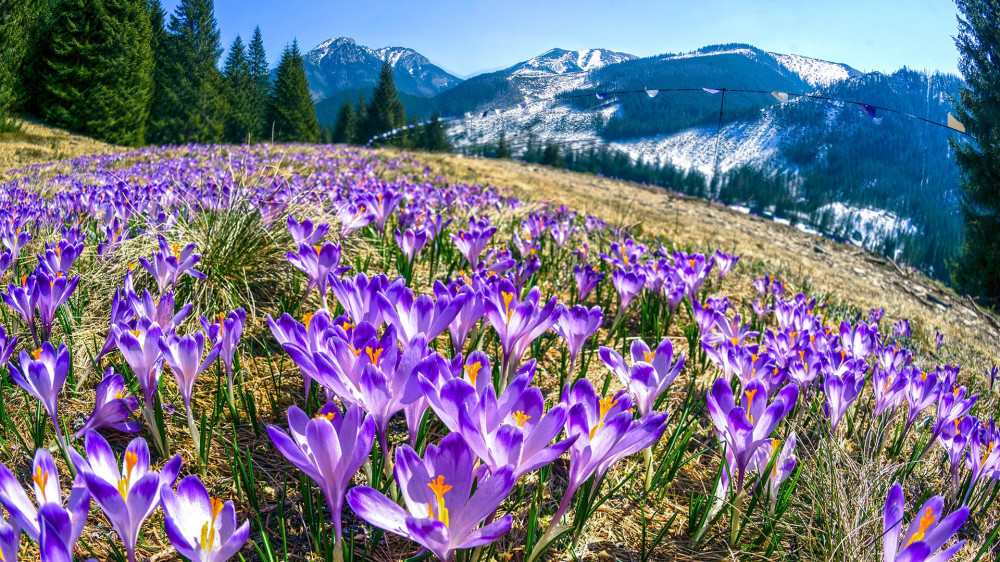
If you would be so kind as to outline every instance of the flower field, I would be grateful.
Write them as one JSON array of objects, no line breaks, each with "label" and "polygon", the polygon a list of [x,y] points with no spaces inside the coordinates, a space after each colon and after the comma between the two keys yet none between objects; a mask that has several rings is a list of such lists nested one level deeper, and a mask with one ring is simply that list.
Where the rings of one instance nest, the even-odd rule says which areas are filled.
[{"label": "flower field", "polygon": [[192,145],[89,157],[14,170],[0,187],[2,310],[0,401],[0,560],[356,560],[787,559],[814,560],[990,560],[995,556],[1000,465],[992,373],[952,364],[946,336],[917,334],[910,322],[882,309],[860,310],[844,295],[812,295],[806,282],[781,278],[758,262],[718,248],[694,248],[549,202],[520,200],[507,190],[449,182],[412,155],[318,146],[213,147]]}]

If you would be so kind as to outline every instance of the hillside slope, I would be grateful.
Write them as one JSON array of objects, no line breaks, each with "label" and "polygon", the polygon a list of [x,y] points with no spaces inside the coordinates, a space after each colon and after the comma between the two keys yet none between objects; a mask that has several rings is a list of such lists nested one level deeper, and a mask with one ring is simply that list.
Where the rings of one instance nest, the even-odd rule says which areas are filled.
[{"label": "hillside slope", "polygon": [[18,120],[21,132],[0,134],[0,181],[5,180],[8,170],[34,164],[39,164],[74,158],[78,156],[116,151],[120,148],[87,137],[49,126],[33,120]]},{"label": "hillside slope", "polygon": [[[1000,361],[997,319],[944,286],[920,274],[906,272],[883,257],[766,219],[744,213],[710,202],[632,183],[517,162],[447,155],[421,154],[419,158],[439,174],[453,181],[488,184],[511,189],[525,199],[563,204],[607,219],[612,226],[636,225],[670,243],[702,249],[719,248],[737,253],[757,276],[771,272],[802,290],[859,308],[865,315],[870,308],[885,308],[887,320],[910,319],[916,337],[929,342],[939,330],[949,343],[939,357],[941,363],[960,362],[977,371],[966,373],[971,376]],[[748,282],[743,289],[752,292]]]}]

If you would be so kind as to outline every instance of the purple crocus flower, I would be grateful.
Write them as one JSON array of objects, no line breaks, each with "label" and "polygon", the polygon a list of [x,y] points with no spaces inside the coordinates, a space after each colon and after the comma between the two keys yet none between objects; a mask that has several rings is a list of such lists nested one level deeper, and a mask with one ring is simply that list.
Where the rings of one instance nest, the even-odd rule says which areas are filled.
[{"label": "purple crocus flower", "polygon": [[943,345],[944,341],[944,336],[941,332],[936,332],[935,337],[936,349],[940,349]]},{"label": "purple crocus flower", "polygon": [[604,273],[596,269],[591,264],[586,264],[582,266],[578,265],[574,265],[574,275],[578,291],[577,292],[578,302],[583,302],[604,277]]},{"label": "purple crocus flower", "polygon": [[[133,310],[129,300],[122,289],[116,289],[112,300],[109,327],[122,323],[128,322],[137,315]],[[109,328],[108,334],[103,346],[93,361],[93,364],[99,364],[100,360],[108,353],[115,349],[116,343],[113,331]]]},{"label": "purple crocus flower", "polygon": [[143,391],[144,403],[144,410],[150,410],[153,406],[153,398],[157,391],[163,364],[163,357],[160,351],[159,344],[162,332],[159,326],[146,320],[140,320],[133,330],[126,324],[113,325],[111,329],[117,343],[118,348],[137,379]]},{"label": "purple crocus flower", "polygon": [[79,276],[69,280],[64,276],[51,276],[44,271],[39,270],[36,275],[36,283],[35,287],[38,293],[37,308],[42,326],[42,339],[49,339],[57,310],[72,295],[79,281]]},{"label": "purple crocus flower", "polygon": [[884,508],[883,562],[943,562],[949,559],[962,548],[966,540],[960,540],[946,550],[938,552],[940,548],[957,533],[969,516],[969,508],[964,506],[942,518],[944,499],[940,496],[932,497],[917,510],[901,542],[900,537],[902,529],[905,506],[905,501],[902,486],[898,482],[889,490]]},{"label": "purple crocus flower", "polygon": [[136,433],[140,431],[140,425],[130,419],[132,414],[139,406],[138,401],[135,397],[128,393],[123,376],[115,373],[113,367],[109,367],[100,383],[97,384],[94,411],[75,435],[76,438],[81,438],[89,431],[108,427],[127,433]]},{"label": "purple crocus flower", "polygon": [[314,226],[313,222],[307,219],[300,223],[289,214],[287,221],[287,227],[296,245],[304,245],[313,246],[319,243],[325,236],[329,230],[330,225],[326,223],[321,223]]},{"label": "purple crocus flower", "polygon": [[422,228],[408,228],[402,232],[397,228],[395,232],[395,239],[403,254],[407,259],[408,263],[412,264],[415,258],[428,242],[428,237],[426,229]]},{"label": "purple crocus flower", "polygon": [[210,497],[204,485],[196,475],[189,475],[179,482],[176,493],[168,485],[161,486],[160,495],[165,517],[164,521],[167,537],[178,553],[194,562],[223,562],[235,556],[246,542],[249,534],[249,524],[246,520],[239,527],[233,502]]},{"label": "purple crocus flower", "polygon": [[221,346],[216,345],[211,348],[203,359],[205,344],[205,338],[202,333],[197,332],[193,334],[179,337],[175,336],[158,340],[159,349],[174,375],[180,393],[186,407],[190,410],[193,391],[193,385],[198,376],[210,367],[219,353]]},{"label": "purple crocus flower", "polygon": [[[423,459],[406,444],[396,449],[395,477],[406,506],[405,510],[373,488],[358,485],[347,493],[347,502],[355,513],[370,524],[414,541],[432,552],[444,562],[451,561],[455,550],[487,545],[497,540],[509,531],[513,520],[509,514],[478,529],[479,524],[493,513],[510,491],[515,481],[511,467],[504,467],[487,475],[476,476],[475,457],[460,435],[452,432],[437,446],[429,444]],[[471,492],[475,480],[476,492]]]},{"label": "purple crocus flower", "polygon": [[290,434],[275,425],[268,425],[268,433],[277,449],[293,464],[314,481],[323,492],[333,522],[335,537],[335,548],[339,548],[342,534],[341,515],[345,494],[352,478],[367,459],[372,447],[375,435],[374,420],[359,407],[352,404],[343,415],[332,403],[328,403],[315,417],[310,418],[301,410],[294,406],[290,407],[287,414]]},{"label": "purple crocus flower", "polygon": [[600,347],[600,359],[628,390],[634,399],[638,410],[641,415],[649,414],[654,410],[655,404],[681,371],[685,362],[685,356],[682,352],[674,364],[674,353],[672,344],[669,338],[664,338],[653,352],[644,341],[638,339],[632,342],[631,351],[632,364],[630,368],[618,352],[610,348]]},{"label": "purple crocus flower", "polygon": [[144,319],[159,326],[164,334],[170,334],[188,315],[192,308],[192,303],[187,303],[175,312],[175,297],[172,291],[165,292],[158,299],[154,299],[145,289],[141,298],[133,290],[127,293],[133,313],[137,319]]},{"label": "purple crocus flower", "polygon": [[908,375],[912,369],[904,368],[898,370],[894,368],[886,369],[877,364],[873,371],[873,385],[875,400],[874,415],[879,416],[886,411],[894,412],[904,398],[908,384]]},{"label": "purple crocus flower", "polygon": [[644,288],[646,279],[643,274],[636,271],[629,271],[619,268],[612,273],[612,280],[614,285],[620,296],[620,306],[614,323],[617,323],[622,317],[629,304]]},{"label": "purple crocus flower", "polygon": [[59,395],[65,383],[70,367],[70,359],[68,350],[65,344],[60,344],[58,348],[54,348],[51,343],[45,341],[41,347],[30,355],[25,351],[20,352],[19,358],[21,369],[17,369],[12,362],[8,364],[11,375],[15,382],[30,394],[40,401],[54,424],[55,432],[61,444],[65,444],[58,418],[58,403]]},{"label": "purple crocus flower", "polygon": [[39,267],[52,277],[67,275],[74,262],[82,252],[84,246],[82,241],[74,244],[70,243],[65,240],[61,240],[57,245],[46,245],[44,255],[37,255],[39,262]]},{"label": "purple crocus flower", "polygon": [[952,482],[954,489],[958,489],[960,482],[960,472],[971,437],[978,428],[978,420],[971,415],[954,420],[952,427],[948,427],[938,438],[938,442],[942,445],[949,457]]},{"label": "purple crocus flower", "polygon": [[592,497],[598,492],[600,482],[607,471],[613,464],[656,443],[662,435],[668,423],[668,414],[655,412],[635,418],[632,411],[633,402],[626,391],[604,397],[598,396],[588,379],[581,379],[572,386],[568,385],[564,389],[562,402],[570,408],[566,424],[566,435],[575,440],[570,449],[569,481],[548,533],[556,526],[568,507],[577,490],[593,475],[596,484],[592,490]]},{"label": "purple crocus flower", "polygon": [[828,372],[823,377],[823,387],[826,398],[824,405],[824,410],[830,421],[830,433],[835,435],[837,426],[847,410],[860,394],[864,385],[866,368],[862,369],[856,367],[841,376]]},{"label": "purple crocus flower", "polygon": [[714,262],[717,266],[717,273],[720,280],[733,268],[740,258],[739,256],[725,253],[717,250],[714,255]]},{"label": "purple crocus flower", "polygon": [[385,275],[377,275],[370,278],[362,272],[354,276],[341,279],[335,276],[330,276],[330,289],[352,322],[356,324],[367,322],[379,327],[384,321],[382,309],[376,296],[377,293],[383,293],[391,303],[397,300],[405,285],[405,281],[401,276],[391,283]]},{"label": "purple crocus flower", "polygon": [[341,227],[339,235],[341,241],[352,232],[366,226],[374,221],[376,216],[366,203],[361,203],[356,205],[344,202],[335,206],[335,212],[338,218],[341,222]]},{"label": "purple crocus flower", "polygon": [[894,325],[893,330],[894,337],[898,339],[909,339],[912,335],[912,331],[909,320],[904,318],[900,320]]},{"label": "purple crocus flower", "polygon": [[466,259],[473,269],[477,268],[479,264],[479,257],[482,252],[497,229],[495,226],[491,226],[487,216],[484,216],[477,222],[474,217],[470,217],[468,224],[468,230],[460,230],[456,233],[451,234],[451,238],[456,247],[459,251]]},{"label": "purple crocus flower", "polygon": [[735,403],[733,393],[728,381],[724,379],[717,379],[707,397],[709,412],[714,423],[720,439],[726,446],[727,454],[732,455],[737,475],[736,494],[739,495],[743,489],[745,473],[755,453],[763,442],[768,440],[771,433],[784,416],[795,406],[799,393],[797,386],[789,385],[779,390],[771,404],[767,404],[768,395],[763,383],[757,380],[751,381],[743,390],[739,407]]},{"label": "purple crocus flower", "polygon": [[327,242],[321,245],[311,246],[303,244],[299,246],[298,253],[288,252],[286,256],[290,263],[307,274],[308,278],[306,294],[315,286],[318,290],[323,308],[326,308],[326,298],[328,279],[330,273],[340,274],[338,266],[341,260],[341,245]]},{"label": "purple crocus flower", "polygon": [[88,431],[85,437],[85,447],[87,458],[83,459],[75,450],[71,450],[71,457],[87,488],[109,520],[125,547],[130,562],[135,562],[135,553],[140,527],[159,505],[161,486],[172,487],[178,475],[182,463],[180,455],[176,455],[159,471],[150,470],[150,455],[146,442],[141,438],[133,439],[127,447],[119,467],[111,448],[107,441],[95,431]]},{"label": "purple crocus flower", "polygon": [[185,274],[197,279],[205,279],[206,275],[193,267],[200,259],[200,255],[194,253],[195,245],[192,243],[181,249],[177,242],[169,246],[164,236],[159,236],[159,251],[152,256],[152,262],[143,257],[139,257],[140,264],[147,270],[157,283],[158,290],[161,295],[169,288],[175,290],[177,282],[181,275]]},{"label": "purple crocus flower", "polygon": [[[457,353],[461,353],[466,340],[472,329],[476,325],[486,312],[486,305],[481,295],[470,286],[456,287],[453,298],[457,299],[459,295],[467,295],[462,306],[448,327],[451,340]],[[434,288],[435,298],[439,299],[446,294],[453,294],[442,283],[436,282]]]},{"label": "purple crocus flower", "polygon": [[909,379],[905,396],[908,404],[908,416],[904,429],[904,433],[908,432],[910,428],[921,412],[938,400],[939,396],[937,374],[916,371]]},{"label": "purple crocus flower", "polygon": [[570,359],[570,365],[568,371],[568,377],[572,376],[577,359],[587,339],[596,333],[603,324],[604,317],[599,305],[589,309],[581,304],[568,309],[563,305],[558,305],[558,318],[551,328],[566,341]]},{"label": "purple crocus flower", "polygon": [[31,335],[36,344],[39,343],[35,318],[35,313],[39,297],[35,275],[31,275],[23,278],[20,286],[12,284],[8,285],[8,291],[2,294],[3,301],[16,312],[28,328]]},{"label": "purple crocus flower", "polygon": [[[463,368],[466,378],[434,376],[435,372],[423,373],[419,376],[423,393],[446,427],[463,436],[464,440],[490,471],[496,471],[508,465],[513,468],[515,481],[526,474],[550,463],[564,453],[574,440],[570,439],[551,444],[561,431],[567,416],[567,406],[558,404],[544,414],[544,399],[539,389],[529,385],[536,372],[534,360],[524,366],[498,399],[489,377],[490,364],[484,353],[478,351],[472,353]],[[449,367],[438,360],[436,367],[439,372]]]},{"label": "purple crocus flower", "polygon": [[375,295],[387,321],[396,327],[401,344],[405,346],[418,335],[423,334],[427,342],[431,342],[447,329],[470,297],[469,293],[460,293],[453,298],[449,293],[437,294],[435,299],[428,295],[416,295],[408,288],[404,288],[394,306],[382,292]]},{"label": "purple crocus flower", "polygon": [[228,399],[231,406],[235,406],[235,400],[233,382],[233,366],[235,355],[246,321],[246,314],[242,307],[230,312],[228,316],[221,313],[216,317],[217,323],[211,325],[205,317],[201,317],[201,327],[209,335],[209,339],[218,342],[219,350],[219,358],[223,365],[227,378]]},{"label": "purple crocus flower", "polygon": [[781,439],[771,439],[770,443],[766,442],[761,446],[755,459],[757,472],[762,475],[770,462],[773,454],[777,453],[770,475],[767,480],[768,494],[773,511],[776,504],[781,485],[791,474],[794,470],[797,460],[794,453],[797,442],[797,436],[793,430],[785,441],[783,447]]},{"label": "purple crocus flower", "polygon": [[420,398],[419,384],[413,372],[429,354],[424,336],[418,335],[400,352],[397,341],[395,328],[391,326],[386,329],[381,339],[377,338],[373,326],[362,324],[355,328],[356,334],[370,334],[367,342],[356,345],[345,340],[342,335],[335,332],[331,333],[331,342],[336,348],[333,354],[322,352],[312,354],[317,367],[326,374],[320,382],[344,401],[358,405],[370,414],[373,419],[383,454],[389,455],[386,434],[390,418],[409,404]]},{"label": "purple crocus flower", "polygon": [[12,562],[16,562],[19,549],[19,545],[22,532],[16,521],[10,523],[0,517],[0,557],[5,561]]},{"label": "purple crocus flower", "polygon": [[[560,313],[556,306],[556,297],[551,298],[544,306],[540,305],[540,290],[534,286],[521,301],[518,297],[518,292],[509,280],[504,279],[492,287],[485,288],[486,317],[497,333],[503,350],[505,371],[510,370],[520,363],[521,358],[532,342],[552,326],[559,317]],[[506,383],[507,376],[505,372],[503,378]]]},{"label": "purple crocus flower", "polygon": [[91,496],[79,477],[73,484],[64,509],[59,479],[59,472],[49,451],[43,448],[35,452],[31,473],[35,503],[33,504],[15,476],[5,465],[0,464],[0,502],[7,511],[12,521],[34,540],[40,542],[43,526],[39,516],[39,510],[49,506],[53,509],[62,510],[72,523],[69,533],[62,535],[67,543],[74,544],[85,526],[90,504]]}]

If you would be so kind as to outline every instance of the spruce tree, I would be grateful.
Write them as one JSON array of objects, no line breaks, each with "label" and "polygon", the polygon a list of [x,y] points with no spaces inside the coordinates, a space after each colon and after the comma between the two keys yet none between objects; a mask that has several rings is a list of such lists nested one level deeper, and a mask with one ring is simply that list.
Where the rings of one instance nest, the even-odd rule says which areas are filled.
[{"label": "spruce tree", "polygon": [[42,59],[39,74],[41,85],[38,102],[44,118],[50,123],[82,132],[112,143],[136,145],[144,143],[152,84],[152,59],[149,17],[144,0],[57,0],[46,25],[47,40],[40,52]]},{"label": "spruce tree", "polygon": [[170,100],[167,70],[172,59],[171,48],[171,38],[165,27],[165,13],[159,0],[149,0],[149,16],[151,28],[151,38],[150,43],[153,56],[152,82],[153,86],[147,129],[147,140],[151,143],[159,144],[167,142],[168,130],[167,116],[170,106]]},{"label": "spruce tree", "polygon": [[510,146],[506,138],[505,131],[501,131],[497,147],[497,152],[496,157],[499,158],[509,159],[511,156],[511,151]]},{"label": "spruce tree", "polygon": [[22,93],[23,63],[28,52],[32,29],[40,19],[35,11],[38,7],[37,3],[24,0],[0,0],[0,131],[16,128],[10,120],[22,104]]},{"label": "spruce tree", "polygon": [[419,146],[429,151],[436,152],[448,152],[452,150],[451,144],[445,132],[444,125],[438,113],[434,112],[429,122],[424,126],[420,139]]},{"label": "spruce tree", "polygon": [[357,119],[352,105],[350,101],[345,100],[340,108],[335,126],[332,133],[332,143],[357,144]]},{"label": "spruce tree", "polygon": [[248,55],[251,73],[255,86],[253,101],[253,107],[257,117],[258,128],[255,133],[260,140],[270,138],[270,125],[266,123],[271,86],[271,78],[261,31],[257,25],[250,42]]},{"label": "spruce tree", "polygon": [[161,117],[164,123],[163,140],[172,143],[198,142],[204,143],[221,141],[223,135],[226,109],[223,78],[216,66],[222,51],[212,0],[181,0],[170,19],[168,44],[164,80],[164,90],[167,95],[165,112]]},{"label": "spruce tree", "polygon": [[379,73],[379,80],[373,92],[371,101],[368,107],[366,124],[365,128],[367,138],[406,125],[406,119],[403,105],[400,99],[394,80],[392,69],[388,62],[384,62]]},{"label": "spruce tree", "polygon": [[960,207],[964,222],[964,240],[960,255],[952,270],[953,280],[960,291],[981,297],[983,304],[1000,305],[1000,70],[1000,0],[958,0],[959,15],[959,31],[956,42],[960,55],[959,67],[967,86],[960,90],[956,116],[974,140],[959,139],[956,135],[950,140],[962,172]]},{"label": "spruce tree", "polygon": [[254,105],[257,91],[257,87],[252,75],[250,63],[241,37],[237,35],[229,49],[223,71],[226,81],[226,90],[228,105],[228,111],[224,138],[226,142],[239,143],[254,139],[261,128],[259,116]]},{"label": "spruce tree", "polygon": [[364,94],[361,93],[355,107],[356,123],[355,140],[355,144],[362,145],[366,144],[371,137],[370,131],[369,127],[370,123],[367,104],[364,98]]},{"label": "spruce tree", "polygon": [[285,49],[277,68],[270,101],[268,122],[273,128],[275,142],[307,142],[314,143],[318,141],[319,127],[314,106],[305,73],[303,61],[296,40]]}]

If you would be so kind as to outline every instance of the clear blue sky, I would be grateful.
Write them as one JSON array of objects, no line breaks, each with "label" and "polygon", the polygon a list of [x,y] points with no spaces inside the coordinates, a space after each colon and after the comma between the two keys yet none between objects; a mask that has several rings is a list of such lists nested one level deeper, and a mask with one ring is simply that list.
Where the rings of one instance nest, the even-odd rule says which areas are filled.
[{"label": "clear blue sky", "polygon": [[[462,77],[507,66],[555,47],[577,49],[601,47],[643,56],[692,50],[710,44],[734,42],[750,43],[766,50],[805,55],[849,64],[860,70],[894,71],[900,67],[957,72],[957,55],[952,38],[957,32],[955,4],[950,0],[836,0],[827,3],[814,0],[601,0],[510,0],[506,1],[448,0],[402,1],[380,0],[215,0],[216,13],[225,46],[239,33],[247,40],[256,24],[261,26],[270,60],[276,61],[284,45],[296,37],[304,52],[329,37],[348,36],[370,47],[397,46],[412,47],[443,68]],[[164,8],[170,13],[180,0],[163,0]]]}]

